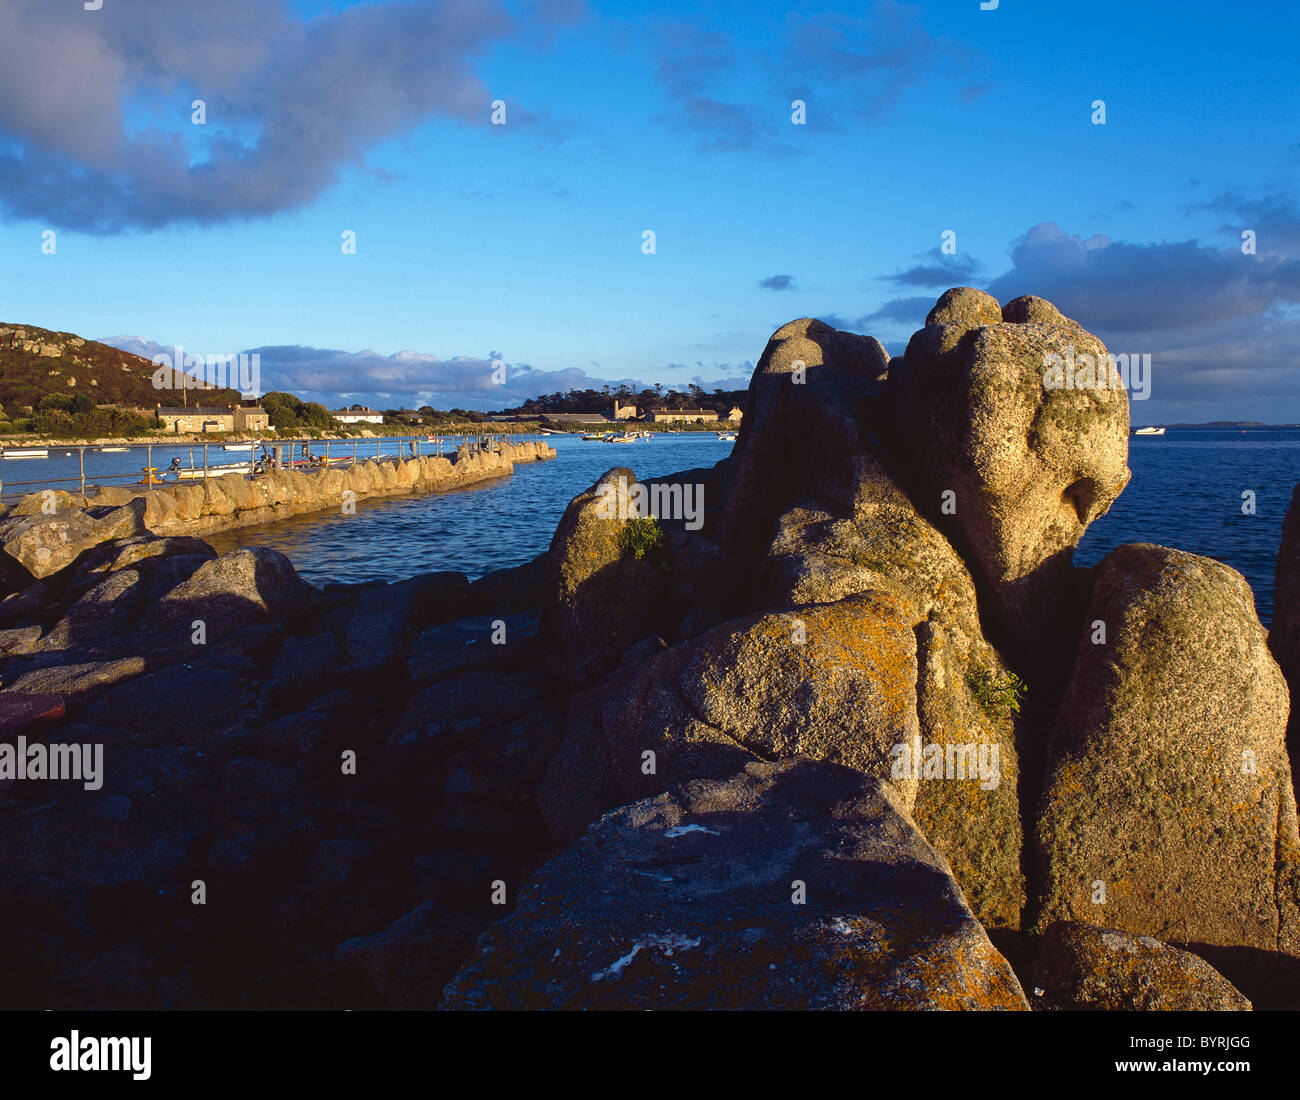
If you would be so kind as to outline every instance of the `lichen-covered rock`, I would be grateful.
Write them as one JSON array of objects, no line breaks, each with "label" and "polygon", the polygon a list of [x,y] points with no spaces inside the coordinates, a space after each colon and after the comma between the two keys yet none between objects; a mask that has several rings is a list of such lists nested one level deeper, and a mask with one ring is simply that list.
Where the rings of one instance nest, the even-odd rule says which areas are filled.
[{"label": "lichen-covered rock", "polygon": [[51,514],[39,513],[6,519],[0,523],[0,578],[13,587],[22,587],[34,580],[50,577],[67,567],[84,551],[109,540],[131,536],[141,531],[141,509],[123,506],[114,509],[66,510]]},{"label": "lichen-covered rock", "polygon": [[942,294],[927,316],[925,325],[946,324],[996,324],[1003,320],[1003,313],[996,300],[986,292],[970,287],[950,288]]},{"label": "lichen-covered rock", "polygon": [[1300,956],[1296,806],[1284,743],[1288,696],[1283,676],[1270,655],[1247,582],[1238,573],[1212,559],[1139,543],[1119,547],[1102,560],[1068,688],[1051,737],[1048,778],[1037,825],[1042,890],[1040,926],[1059,919],[1076,920],[1181,943],[1242,946]]},{"label": "lichen-covered rock", "polygon": [[1300,760],[1300,483],[1293,492],[1289,509],[1285,519],[1275,572],[1274,614],[1269,634],[1269,645],[1288,681],[1293,702],[1288,737],[1293,769]]},{"label": "lichen-covered rock", "polygon": [[838,331],[820,321],[804,318],[785,325],[772,335],[750,381],[740,434],[727,465],[723,501],[716,534],[717,542],[746,568],[754,563],[769,539],[774,520],[792,499],[814,493],[829,500],[847,499],[851,488],[852,459],[869,440],[868,405],[888,372],[888,353],[875,338]]},{"label": "lichen-covered rock", "polygon": [[1025,1009],[1025,997],[1010,967],[971,914],[943,859],[925,842],[889,785],[847,768],[799,760],[752,764],[725,781],[698,781],[609,814],[570,849],[544,866],[521,892],[516,911],[485,930],[474,953],[445,990],[443,1009]]},{"label": "lichen-covered rock", "polygon": [[1137,936],[1076,922],[1057,922],[1047,929],[1036,959],[1031,1003],[1035,1009],[1068,1010],[1213,1011],[1250,1011],[1252,1003],[1204,959],[1146,936]]},{"label": "lichen-covered rock", "polygon": [[1009,303],[1008,316],[1040,319],[1008,324],[991,301],[976,309],[937,305],[933,322],[910,338],[902,371],[890,372],[890,398],[897,415],[891,444],[906,461],[920,511],[934,518],[951,537],[989,596],[998,631],[1028,665],[1056,658],[1059,638],[1067,655],[1075,619],[1060,601],[1073,592],[1069,577],[1072,552],[1088,525],[1107,510],[1129,480],[1127,461],[1129,415],[1127,394],[1102,342],[1070,320],[1055,322],[1044,301]]},{"label": "lichen-covered rock", "polygon": [[[914,506],[874,453],[865,450],[855,458],[852,506],[838,517],[813,506],[794,505],[778,519],[776,534],[759,569],[758,600],[766,606],[802,606],[869,592],[882,593],[897,602],[916,639],[917,673],[914,689],[920,730],[922,778],[912,814],[933,845],[947,858],[980,921],[991,927],[1018,928],[1025,898],[1021,862],[1022,836],[1019,802],[1021,699],[1023,686],[982,634],[975,583],[951,544]],[[973,784],[948,775],[947,760],[949,746],[970,746],[985,759],[990,779]],[[940,770],[935,753],[944,754]]]},{"label": "lichen-covered rock", "polygon": [[[593,681],[616,665],[621,650],[651,633],[660,618],[660,601],[666,586],[662,559],[656,555],[656,533],[662,539],[655,519],[638,516],[630,498],[637,483],[632,470],[614,467],[570,503],[552,538],[540,620],[548,671],[574,685]],[[628,538],[635,524],[645,546],[633,546]]]},{"label": "lichen-covered rock", "polygon": [[[538,793],[547,825],[559,839],[573,839],[602,811],[690,779],[731,775],[748,761],[803,756],[850,766],[889,779],[899,745],[912,746],[919,733],[916,714],[916,638],[898,602],[885,593],[857,595],[836,603],[738,618],[610,677],[572,707],[564,741]],[[896,784],[907,808],[914,802],[918,780],[901,776]]]}]

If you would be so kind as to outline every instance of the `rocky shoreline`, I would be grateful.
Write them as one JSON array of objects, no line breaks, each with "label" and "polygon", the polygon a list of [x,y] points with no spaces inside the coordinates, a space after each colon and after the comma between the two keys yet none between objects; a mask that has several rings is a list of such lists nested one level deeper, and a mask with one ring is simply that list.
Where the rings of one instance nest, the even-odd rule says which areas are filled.
[{"label": "rocky shoreline", "polygon": [[[946,293],[898,359],[873,340],[805,319],[778,329],[756,367],[734,453],[716,466],[646,482],[615,468],[570,503],[546,556],[476,581],[445,572],[390,584],[309,587],[281,554],[259,548],[217,555],[185,525],[299,503],[277,477],[244,509],[220,487],[6,518],[0,552],[10,593],[0,604],[0,745],[103,746],[103,785],[0,778],[0,932],[30,948],[0,960],[0,1005],[27,1008],[691,1008],[1228,1009],[1300,1007],[1300,841],[1286,733],[1300,637],[1300,488],[1285,529],[1273,634],[1265,634],[1244,579],[1216,561],[1150,544],[1122,545],[1091,570],[1072,566],[1073,546],[1127,485],[1128,405],[1096,338],[1037,297],[1006,303],[961,287]],[[621,494],[663,500],[702,486],[704,526],[608,505]],[[1045,388],[1043,363],[1064,351],[1094,358],[1090,386]],[[407,492],[394,464],[367,464],[365,487]]]}]

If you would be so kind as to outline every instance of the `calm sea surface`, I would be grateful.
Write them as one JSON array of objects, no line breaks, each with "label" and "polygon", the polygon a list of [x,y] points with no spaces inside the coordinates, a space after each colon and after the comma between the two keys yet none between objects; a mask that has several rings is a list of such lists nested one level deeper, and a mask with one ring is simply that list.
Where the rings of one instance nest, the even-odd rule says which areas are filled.
[{"label": "calm sea surface", "polygon": [[[316,584],[398,579],[435,570],[459,570],[472,576],[525,562],[545,550],[567,503],[613,465],[627,465],[644,478],[715,463],[732,448],[709,434],[680,434],[617,446],[565,436],[547,437],[560,455],[555,461],[517,466],[513,476],[447,493],[359,502],[355,516],[316,514],[208,536],[219,551],[250,544],[270,546],[287,554],[304,577]],[[1217,558],[1243,573],[1254,589],[1261,620],[1271,620],[1273,576],[1281,525],[1293,486],[1300,480],[1300,430],[1170,429],[1164,437],[1130,437],[1131,483],[1107,515],[1092,525],[1075,558],[1079,564],[1093,564],[1115,545],[1145,540]],[[7,500],[20,491],[14,481],[78,476],[78,458],[55,451],[48,460],[4,461],[0,466]],[[86,455],[87,472],[136,469],[143,463],[139,455]],[[188,448],[156,448],[152,463],[164,468],[176,453],[188,464]],[[1242,514],[1242,493],[1255,492],[1255,515]],[[236,457],[214,450],[209,461],[229,461]],[[384,453],[394,453],[399,444],[385,440]],[[361,444],[373,453],[375,440]]]}]

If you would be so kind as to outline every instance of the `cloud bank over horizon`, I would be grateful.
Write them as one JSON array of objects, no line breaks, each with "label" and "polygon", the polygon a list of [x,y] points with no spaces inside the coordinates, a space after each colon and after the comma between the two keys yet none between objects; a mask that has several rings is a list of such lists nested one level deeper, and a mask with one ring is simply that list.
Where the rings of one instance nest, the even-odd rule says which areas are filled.
[{"label": "cloud bank over horizon", "polygon": [[[555,371],[539,370],[526,363],[513,363],[491,352],[485,357],[457,356],[447,359],[408,349],[387,356],[369,349],[353,352],[296,345],[262,346],[235,351],[199,349],[159,343],[136,336],[100,337],[100,342],[151,360],[163,354],[176,363],[187,354],[260,356],[260,392],[282,391],[335,408],[354,403],[386,408],[430,406],[441,409],[460,408],[481,411],[518,406],[528,399],[551,393],[625,385],[636,391],[653,388],[655,383],[632,378],[609,379],[595,376],[578,367]],[[752,364],[742,364],[748,370],[743,378],[727,377],[705,381],[699,374],[690,380],[706,390],[746,388]],[[504,364],[505,383],[497,384],[492,380],[500,364]],[[692,367],[669,363],[666,369],[679,373]],[[662,383],[684,389],[686,382]]]}]

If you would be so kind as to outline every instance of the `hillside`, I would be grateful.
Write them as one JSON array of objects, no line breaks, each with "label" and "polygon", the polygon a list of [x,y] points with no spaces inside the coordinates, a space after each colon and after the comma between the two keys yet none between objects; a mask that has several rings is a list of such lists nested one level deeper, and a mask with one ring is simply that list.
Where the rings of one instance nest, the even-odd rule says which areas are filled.
[{"label": "hillside", "polygon": [[[43,397],[54,394],[69,396],[85,394],[97,404],[117,404],[145,408],[182,403],[180,389],[156,389],[153,383],[154,365],[147,360],[98,342],[86,340],[71,333],[52,331],[28,325],[0,324],[0,402],[9,418],[25,415],[28,407],[38,408]],[[237,404],[241,396],[236,390],[202,387],[189,391],[189,404],[201,393],[204,404]]]}]

